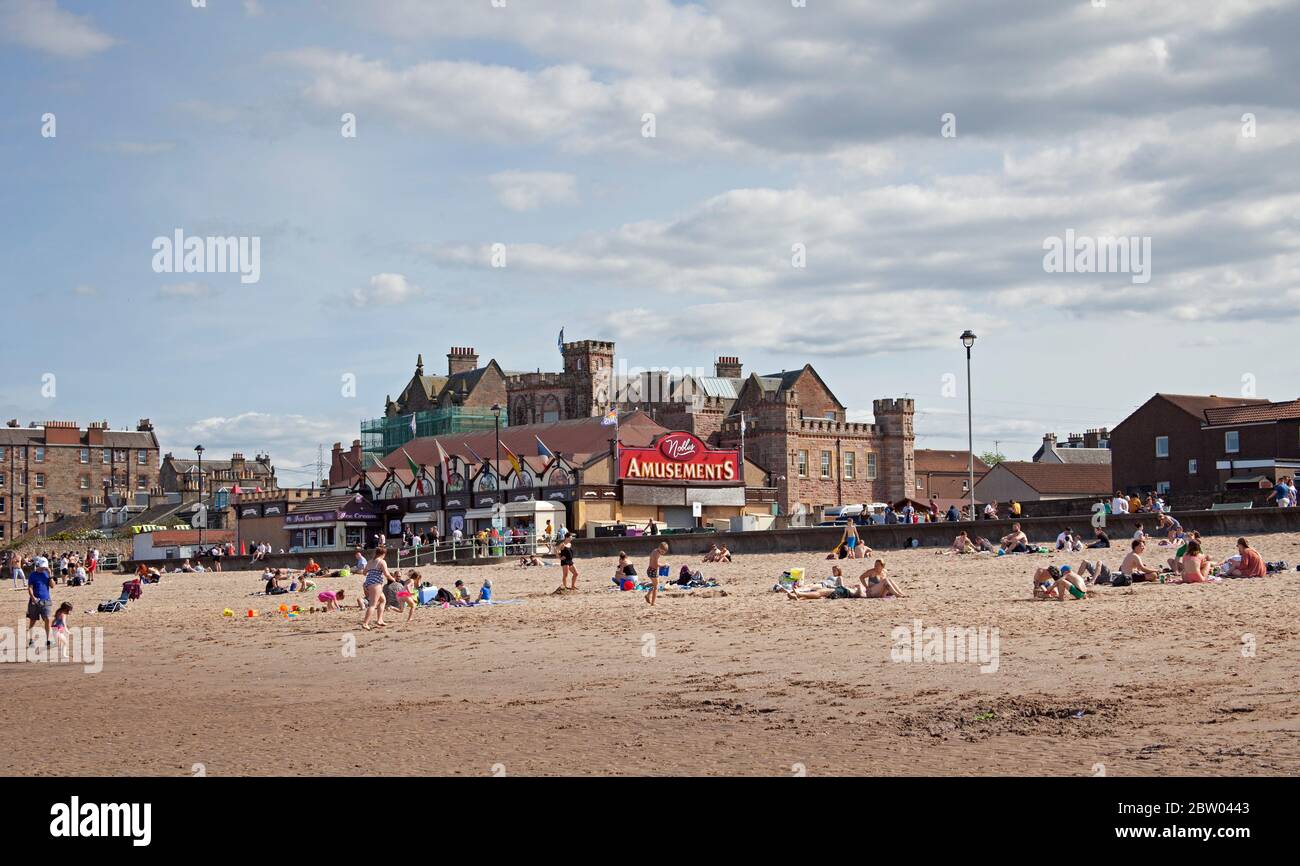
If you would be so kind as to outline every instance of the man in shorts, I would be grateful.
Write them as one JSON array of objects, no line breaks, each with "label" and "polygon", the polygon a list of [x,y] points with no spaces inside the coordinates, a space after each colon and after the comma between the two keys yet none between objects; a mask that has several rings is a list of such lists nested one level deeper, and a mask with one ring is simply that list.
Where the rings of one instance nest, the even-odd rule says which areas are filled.
[{"label": "man in shorts", "polygon": [[31,574],[28,578],[27,588],[29,597],[26,616],[30,636],[29,645],[33,645],[36,641],[34,627],[38,620],[43,621],[47,647],[52,645],[50,628],[53,609],[50,587],[52,580],[48,560],[44,557],[36,557]]}]

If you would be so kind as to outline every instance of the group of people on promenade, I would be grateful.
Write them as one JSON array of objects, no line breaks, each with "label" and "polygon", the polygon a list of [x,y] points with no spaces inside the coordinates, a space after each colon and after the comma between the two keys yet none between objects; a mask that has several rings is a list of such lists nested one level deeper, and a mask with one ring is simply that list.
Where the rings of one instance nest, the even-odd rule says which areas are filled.
[{"label": "group of people on promenade", "polygon": [[92,547],[83,555],[72,552],[57,553],[52,552],[40,553],[24,556],[16,551],[7,551],[0,562],[0,580],[10,579],[14,590],[24,589],[37,563],[43,561],[52,582],[62,581],[74,586],[92,583],[100,566],[100,551]]}]

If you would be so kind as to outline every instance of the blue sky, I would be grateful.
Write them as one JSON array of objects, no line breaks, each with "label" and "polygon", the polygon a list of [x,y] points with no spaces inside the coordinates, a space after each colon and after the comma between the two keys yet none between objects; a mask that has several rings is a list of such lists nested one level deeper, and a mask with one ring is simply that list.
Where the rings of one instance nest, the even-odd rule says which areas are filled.
[{"label": "blue sky", "polygon": [[[166,449],[267,450],[286,469],[314,462],[317,445],[347,440],[405,384],[418,351],[437,369],[449,345],[472,345],[507,369],[557,368],[555,337],[613,339],[630,366],[708,367],[717,354],[739,354],[748,371],[771,372],[812,362],[859,418],[877,396],[916,397],[920,447],[965,447],[963,328],[976,329],[976,446],[1027,457],[1043,434],[1115,423],[1156,390],[1295,398],[1300,388],[1289,345],[1300,291],[1300,71],[1297,2],[1189,0],[1096,6],[1089,0],[905,4],[816,0],[801,10],[780,2],[623,0],[473,2],[236,0],[123,2],[0,0],[0,144],[6,338],[0,342],[0,415],[26,421],[154,418]],[[155,274],[151,241],[175,232],[261,237],[261,281],[246,286],[233,274]],[[1152,280],[1140,285],[1124,273],[1046,274],[1042,243],[1066,233],[1151,237]],[[506,244],[508,267],[489,266],[491,244]],[[357,116],[356,138],[340,135],[342,113]],[[340,396],[343,374],[357,375],[357,397]],[[790,266],[795,243],[807,245],[807,267]],[[41,137],[44,114],[56,115],[57,136]],[[642,137],[644,113],[656,115],[656,137]],[[942,114],[955,114],[956,136],[942,135]],[[41,393],[46,373],[57,376],[54,398]]]}]

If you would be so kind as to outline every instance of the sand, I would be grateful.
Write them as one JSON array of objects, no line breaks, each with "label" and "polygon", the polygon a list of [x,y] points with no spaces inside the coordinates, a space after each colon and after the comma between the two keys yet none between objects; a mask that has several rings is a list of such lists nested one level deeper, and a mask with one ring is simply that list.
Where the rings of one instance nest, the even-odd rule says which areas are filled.
[{"label": "sand", "polygon": [[[426,568],[435,584],[492,577],[498,597],[523,603],[457,610],[423,609],[409,625],[394,615],[384,632],[362,632],[359,613],[309,614],[301,620],[222,618],[222,609],[271,611],[284,599],[308,606],[314,598],[252,596],[262,585],[254,572],[169,576],[121,614],[84,614],[119,589],[117,578],[55,593],[75,604],[74,626],[103,626],[106,652],[102,672],[87,675],[80,665],[25,662],[0,665],[7,699],[0,703],[0,772],[8,774],[187,775],[202,769],[208,775],[609,775],[1097,775],[1293,775],[1300,770],[1300,572],[1213,585],[1100,588],[1096,599],[1064,602],[1030,600],[1029,577],[1035,564],[1077,562],[1080,556],[959,557],[918,550],[885,554],[908,599],[792,602],[769,590],[782,569],[800,565],[820,579],[831,564],[812,554],[749,556],[729,565],[692,565],[721,580],[727,593],[705,598],[664,596],[652,610],[639,592],[607,591],[613,562],[580,559],[580,592],[557,595],[559,567]],[[978,662],[894,662],[892,631],[920,620],[924,626],[998,629],[997,672],[982,673]],[[1255,539],[1265,559],[1300,561],[1300,536],[1279,534]],[[26,594],[0,586],[0,626],[18,627]],[[1231,539],[1210,539],[1207,551],[1216,559],[1231,553]],[[321,585],[355,591],[360,580],[321,580]],[[1121,551],[1099,551],[1115,567]]]}]

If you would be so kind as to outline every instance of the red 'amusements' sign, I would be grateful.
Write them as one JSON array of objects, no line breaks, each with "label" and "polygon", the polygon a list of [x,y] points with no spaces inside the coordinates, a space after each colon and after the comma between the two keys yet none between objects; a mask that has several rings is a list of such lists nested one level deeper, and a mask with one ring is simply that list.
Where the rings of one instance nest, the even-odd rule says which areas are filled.
[{"label": "red 'amusements' sign", "polygon": [[619,479],[638,481],[732,482],[741,480],[738,450],[710,450],[702,440],[690,433],[682,431],[663,435],[651,447],[641,448],[621,447],[619,457]]}]

